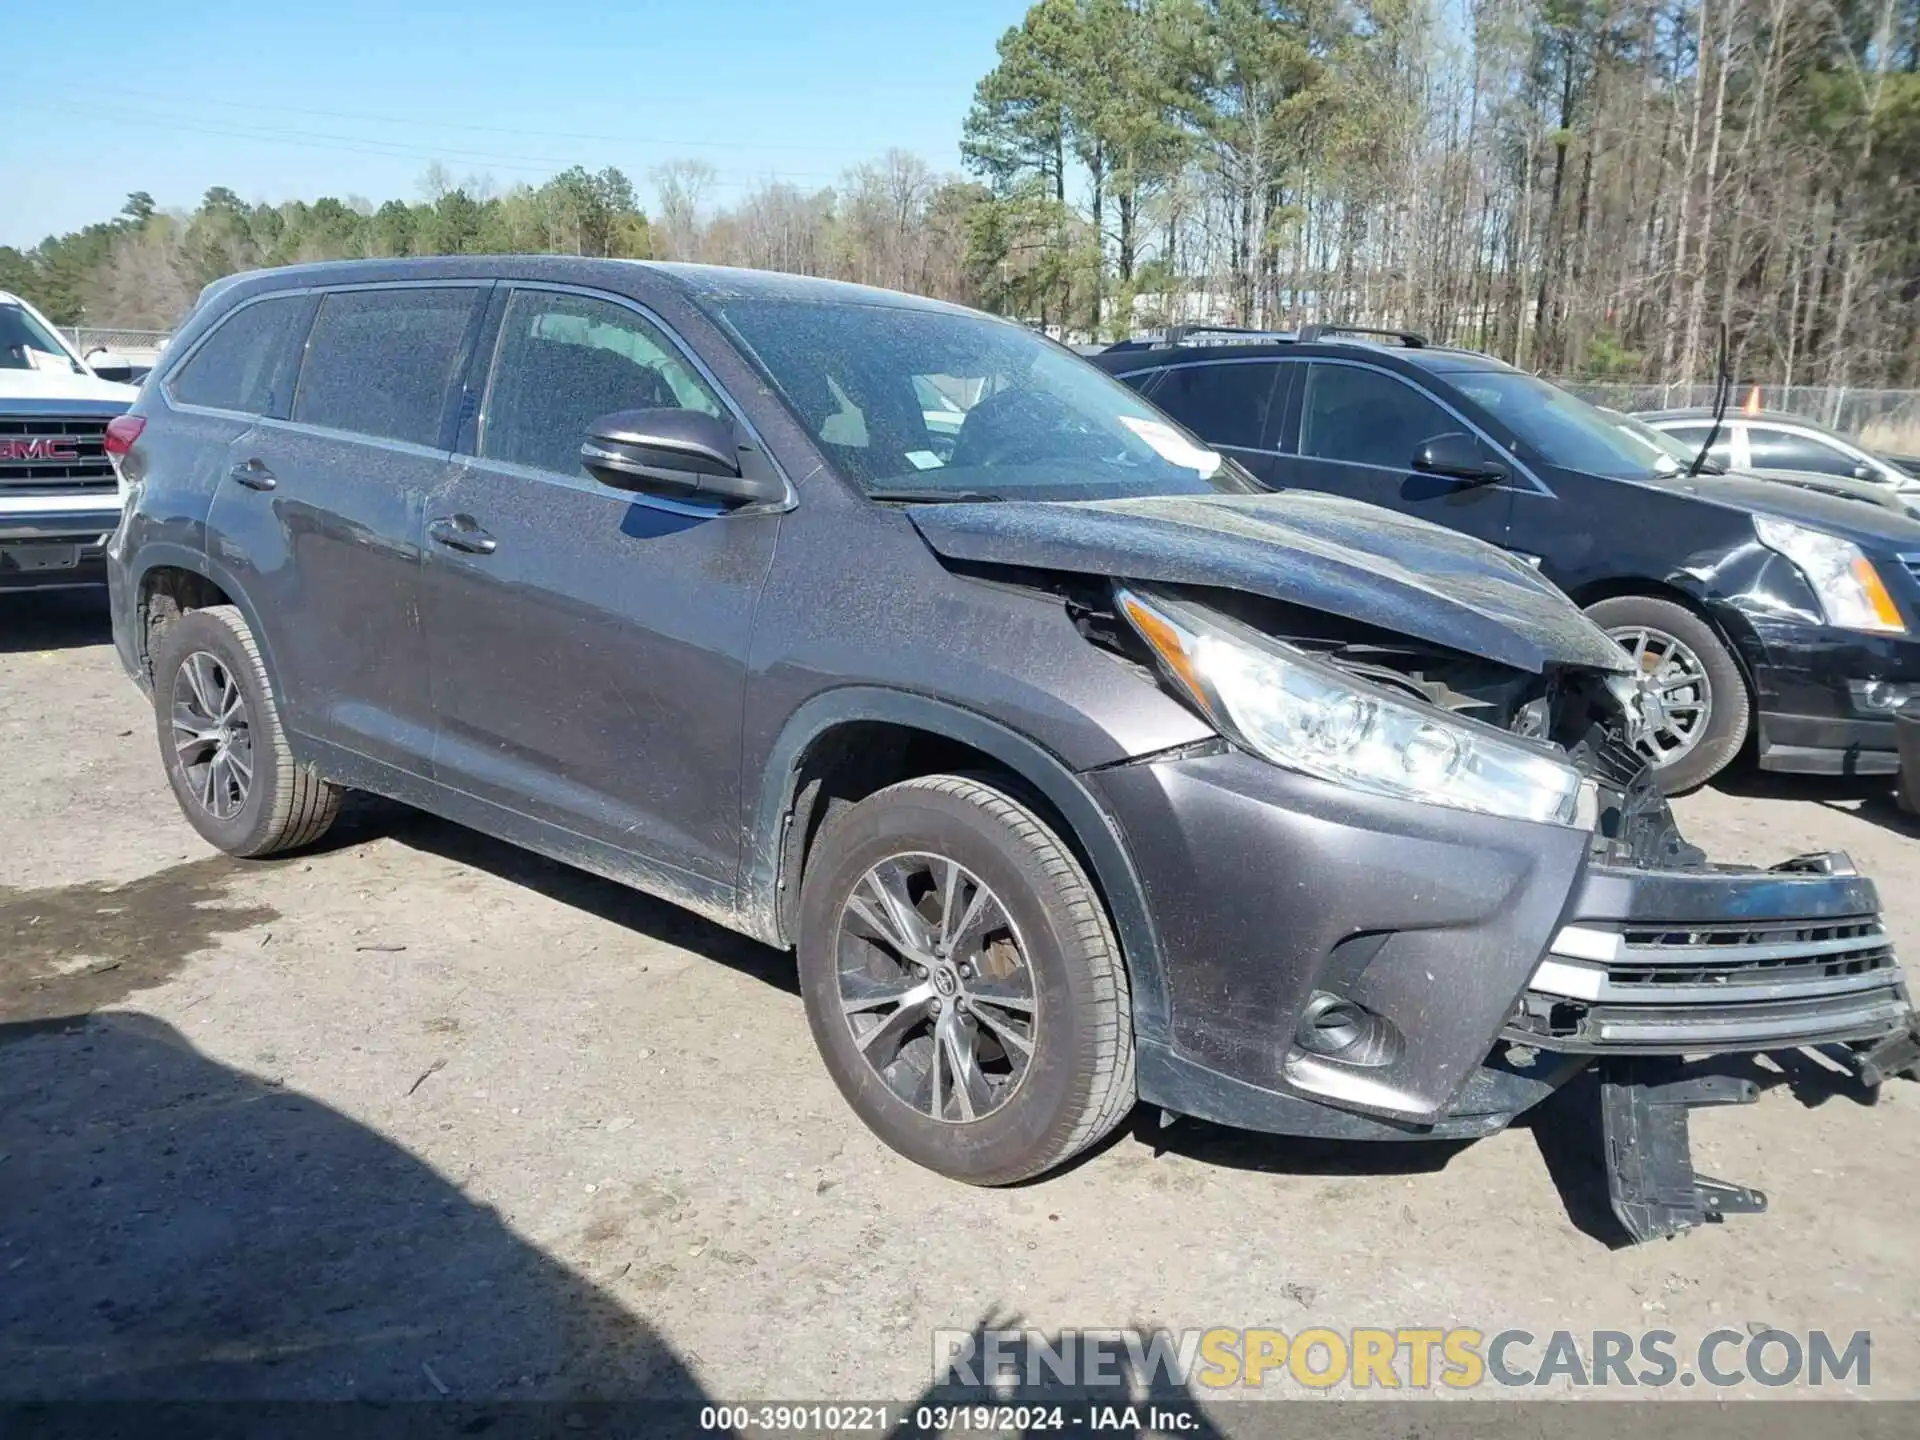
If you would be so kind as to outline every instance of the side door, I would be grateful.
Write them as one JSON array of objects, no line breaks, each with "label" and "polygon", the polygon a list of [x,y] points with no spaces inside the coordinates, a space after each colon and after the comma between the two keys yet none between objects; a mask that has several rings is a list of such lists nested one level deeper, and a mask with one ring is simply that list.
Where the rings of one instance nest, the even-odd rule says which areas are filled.
[{"label": "side door", "polygon": [[1148,399],[1211,446],[1229,454],[1265,484],[1279,484],[1275,440],[1279,418],[1286,408],[1285,378],[1293,369],[1269,357],[1180,362],[1155,371],[1142,390]]},{"label": "side door", "polygon": [[490,285],[434,282],[340,289],[320,295],[287,418],[264,418],[233,447],[227,476],[209,516],[217,544],[246,559],[248,589],[264,629],[286,724],[298,734],[418,776],[430,773],[433,727],[417,590],[425,497],[446,487],[454,468],[449,445],[466,358]]},{"label": "side door", "polygon": [[428,514],[423,600],[437,731],[436,778],[481,804],[476,819],[525,839],[516,817],[636,856],[670,885],[729,895],[739,869],[741,710],[753,611],[769,567],[780,523],[779,509],[733,510],[650,497],[603,485],[580,466],[579,449],[595,418],[629,408],[691,408],[724,415],[730,407],[691,351],[633,303],[600,294],[529,286],[502,290],[473,450]]},{"label": "side door", "polygon": [[1467,481],[1416,470],[1411,460],[1422,443],[1445,433],[1462,433],[1479,438],[1473,425],[1404,376],[1360,362],[1318,359],[1288,367],[1303,370],[1291,406],[1275,469],[1281,484],[1344,495],[1436,523],[1503,546],[1507,543],[1513,491],[1507,484]]},{"label": "side door", "polygon": [[236,455],[262,417],[284,418],[290,409],[293,384],[316,299],[309,293],[275,293],[245,301],[221,319],[167,375],[160,388],[168,413],[168,424],[149,429],[147,481],[141,509],[158,534],[205,549],[199,530],[225,490]]}]

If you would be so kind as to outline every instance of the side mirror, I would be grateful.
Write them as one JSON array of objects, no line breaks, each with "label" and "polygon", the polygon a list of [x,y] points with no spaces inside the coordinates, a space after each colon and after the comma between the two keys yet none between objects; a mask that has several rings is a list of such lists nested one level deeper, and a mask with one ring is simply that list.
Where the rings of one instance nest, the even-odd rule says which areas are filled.
[{"label": "side mirror", "polygon": [[1880,480],[1880,476],[1873,466],[1864,461],[1858,461],[1852,468],[1852,477],[1859,480]]},{"label": "side mirror", "polygon": [[132,379],[135,367],[133,361],[127,357],[103,348],[94,348],[84,357],[87,365],[98,378],[112,382],[126,383]]},{"label": "side mirror", "polygon": [[711,497],[737,505],[781,500],[785,488],[760,453],[741,444],[734,422],[695,410],[675,409],[628,409],[596,419],[579,451],[582,464],[598,480],[611,487],[674,498]]},{"label": "side mirror", "polygon": [[1487,455],[1475,438],[1462,432],[1446,432],[1426,440],[1416,449],[1412,462],[1414,469],[1427,473],[1483,484],[1507,479],[1509,472],[1505,465]]}]

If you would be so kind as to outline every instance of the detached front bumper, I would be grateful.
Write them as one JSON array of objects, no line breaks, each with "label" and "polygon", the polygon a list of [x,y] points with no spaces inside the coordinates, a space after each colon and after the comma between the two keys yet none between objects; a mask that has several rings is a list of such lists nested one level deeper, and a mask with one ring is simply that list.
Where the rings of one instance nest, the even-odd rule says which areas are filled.
[{"label": "detached front bumper", "polygon": [[1647,872],[1593,866],[1585,874],[1569,915],[1534,972],[1505,1037],[1541,1049],[1590,1054],[1703,1054],[1879,1038],[1906,1026],[1909,1007],[1901,971],[1879,916],[1876,889],[1840,856],[1809,856],[1766,871],[1723,867]]},{"label": "detached front bumper", "polygon": [[1598,1057],[1755,1052],[1780,1046],[1887,1038],[1910,1023],[1905,987],[1880,922],[1874,887],[1838,858],[1810,858],[1773,871],[1706,867],[1636,870],[1595,863],[1590,833],[1366,796],[1301,777],[1230,750],[1119,765],[1085,776],[1127,837],[1158,940],[1159,974],[1136,978],[1136,1044],[1141,1098],[1172,1112],[1278,1133],[1366,1140],[1492,1134]]}]

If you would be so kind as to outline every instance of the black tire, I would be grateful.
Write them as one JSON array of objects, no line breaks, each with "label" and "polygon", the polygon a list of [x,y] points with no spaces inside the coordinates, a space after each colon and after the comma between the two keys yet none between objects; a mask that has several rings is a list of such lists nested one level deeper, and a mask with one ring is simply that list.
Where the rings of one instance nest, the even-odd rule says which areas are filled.
[{"label": "black tire", "polygon": [[[187,820],[211,845],[233,856],[257,857],[313,843],[327,831],[338,812],[343,791],[294,760],[278,716],[273,687],[255,640],[236,606],[220,605],[187,612],[166,626],[153,659],[153,694],[157,734],[167,778]],[[243,705],[244,720],[231,729],[245,740],[251,767],[242,795],[232,813],[222,814],[204,798],[210,788],[206,781],[188,776],[194,753],[184,754],[176,743],[178,706],[199,704],[187,666],[192,660],[201,675],[235,688]],[[222,783],[236,783],[237,772],[229,768]]]},{"label": "black tire", "polygon": [[[840,811],[825,823],[812,848],[802,884],[798,932],[798,974],[813,1035],[833,1078],[856,1113],[891,1148],[932,1170],[975,1185],[1007,1185],[1047,1172],[1108,1134],[1129,1112],[1136,1098],[1130,992],[1122,959],[1103,905],[1071,851],[1035,812],[993,785],[967,776],[942,775],[900,782]],[[998,1108],[963,1123],[939,1119],[903,1100],[861,1052],[841,1000],[841,922],[851,897],[870,869],[900,855],[933,856],[957,863],[998,899],[1024,957],[1036,1004],[1027,1069]]]},{"label": "black tire", "polygon": [[1699,740],[1676,760],[1655,769],[1663,789],[1670,794],[1680,794],[1703,785],[1734,761],[1746,742],[1751,720],[1751,701],[1745,680],[1735,658],[1714,629],[1695,612],[1675,602],[1644,596],[1621,596],[1600,601],[1587,608],[1587,615],[1610,633],[1642,626],[1665,633],[1682,643],[1699,658],[1706,679],[1708,703],[1707,724]]}]

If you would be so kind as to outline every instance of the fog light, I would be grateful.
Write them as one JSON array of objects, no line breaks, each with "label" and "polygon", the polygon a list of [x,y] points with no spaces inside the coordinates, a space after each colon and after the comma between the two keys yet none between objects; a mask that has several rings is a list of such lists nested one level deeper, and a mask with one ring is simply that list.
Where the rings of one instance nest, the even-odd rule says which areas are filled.
[{"label": "fog light", "polygon": [[1856,709],[1884,713],[1899,711],[1908,706],[1920,692],[1920,686],[1910,683],[1893,682],[1880,679],[1871,679],[1863,681],[1849,681],[1849,689]]},{"label": "fog light", "polygon": [[1325,992],[1316,992],[1311,998],[1296,1028],[1294,1043],[1299,1051],[1360,1066],[1379,1067],[1392,1063],[1401,1053],[1402,1042],[1398,1031],[1390,1022],[1348,999]]}]

